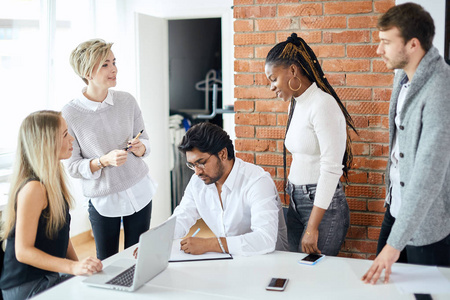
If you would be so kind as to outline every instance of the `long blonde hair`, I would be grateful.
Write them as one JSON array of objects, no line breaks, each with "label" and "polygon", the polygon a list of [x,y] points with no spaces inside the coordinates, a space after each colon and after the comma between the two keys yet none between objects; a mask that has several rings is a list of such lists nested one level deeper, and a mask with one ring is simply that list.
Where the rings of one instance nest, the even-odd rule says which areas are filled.
[{"label": "long blonde hair", "polygon": [[34,178],[40,181],[46,190],[48,204],[45,216],[47,220],[46,231],[46,235],[52,239],[66,222],[66,212],[72,205],[73,199],[69,192],[66,182],[66,176],[63,165],[60,161],[59,157],[62,141],[60,134],[60,129],[62,116],[60,112],[52,111],[38,111],[31,114],[22,122],[19,132],[16,154],[10,188],[7,207],[4,213],[1,235],[1,239],[6,239],[16,224],[17,194],[26,182],[30,179]]}]

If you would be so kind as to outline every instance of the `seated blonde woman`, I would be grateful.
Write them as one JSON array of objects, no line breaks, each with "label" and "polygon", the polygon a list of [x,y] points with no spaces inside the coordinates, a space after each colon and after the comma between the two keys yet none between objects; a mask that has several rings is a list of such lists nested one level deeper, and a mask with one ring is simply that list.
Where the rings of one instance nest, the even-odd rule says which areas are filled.
[{"label": "seated blonde woman", "polygon": [[31,114],[24,120],[20,128],[14,170],[12,178],[8,203],[4,216],[1,236],[2,240],[7,240],[2,273],[0,279],[0,286],[4,299],[27,299],[50,287],[59,283],[62,279],[59,273],[78,275],[91,274],[102,270],[102,262],[96,258],[89,257],[79,262],[69,237],[70,216],[69,209],[73,203],[66,184],[64,170],[60,160],[70,158],[72,151],[72,143],[74,139],[68,132],[66,123],[59,112],[49,111],[40,111]]}]

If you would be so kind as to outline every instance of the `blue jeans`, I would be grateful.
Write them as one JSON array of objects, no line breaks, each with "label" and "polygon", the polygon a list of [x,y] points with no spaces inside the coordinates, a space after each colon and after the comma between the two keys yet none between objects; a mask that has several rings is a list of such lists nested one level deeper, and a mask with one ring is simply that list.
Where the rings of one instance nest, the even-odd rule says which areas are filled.
[{"label": "blue jeans", "polygon": [[[339,183],[329,207],[325,213],[319,227],[318,247],[322,254],[334,256],[338,254],[343,243],[349,227],[349,209],[343,189],[342,184]],[[289,181],[285,190],[290,196],[290,203],[287,215],[287,230],[288,234],[289,250],[293,252],[301,252],[301,241],[307,226],[314,202],[317,184],[305,185],[294,185]]]},{"label": "blue jeans", "polygon": [[[399,260],[396,262],[401,262],[415,264],[437,266],[450,267],[450,234],[447,237],[438,242],[422,246],[415,246],[407,245],[401,252]],[[388,238],[396,219],[390,214],[390,207],[388,204],[381,228],[377,248],[377,256],[386,244]]]},{"label": "blue jeans", "polygon": [[101,260],[105,259],[119,252],[119,242],[121,221],[123,218],[124,236],[124,247],[125,249],[139,242],[139,238],[142,233],[148,230],[150,226],[150,222],[152,206],[152,202],[139,211],[131,215],[122,217],[105,217],[99,214],[90,201],[89,201],[88,206],[89,218],[94,236],[96,246],[97,258]]}]

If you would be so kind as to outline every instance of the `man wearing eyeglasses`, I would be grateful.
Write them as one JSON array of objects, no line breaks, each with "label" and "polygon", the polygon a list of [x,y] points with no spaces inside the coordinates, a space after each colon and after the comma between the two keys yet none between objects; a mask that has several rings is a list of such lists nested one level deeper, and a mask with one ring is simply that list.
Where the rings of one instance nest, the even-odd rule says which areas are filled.
[{"label": "man wearing eyeglasses", "polygon": [[234,156],[234,147],[228,134],[219,126],[209,123],[200,123],[189,129],[177,149],[186,154],[187,166],[195,172],[186,188],[183,198],[173,214],[177,219],[175,231],[175,238],[183,238],[200,217],[217,237],[209,238],[190,237],[181,241],[181,249],[187,253],[194,254],[202,254],[206,252],[220,252],[246,256],[267,253],[277,250],[283,250],[287,249],[286,225],[277,189],[269,174],[260,167],[246,162]]}]

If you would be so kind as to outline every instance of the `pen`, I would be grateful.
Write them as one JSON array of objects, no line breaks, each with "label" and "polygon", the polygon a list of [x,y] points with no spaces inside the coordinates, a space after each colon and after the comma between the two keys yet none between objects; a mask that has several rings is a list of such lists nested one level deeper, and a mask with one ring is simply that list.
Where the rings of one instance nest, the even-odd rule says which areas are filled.
[{"label": "pen", "polygon": [[[131,140],[133,141],[140,137],[140,136],[143,132],[144,130],[142,129],[136,136],[136,137]],[[130,148],[132,147],[129,145],[128,144],[126,148],[124,148],[125,151],[129,149]]]},{"label": "pen", "polygon": [[191,237],[195,237],[195,236],[200,230],[200,228],[198,228]]},{"label": "pen", "polygon": [[142,129],[133,140],[135,140],[140,137],[140,136],[143,132],[145,130]]}]

